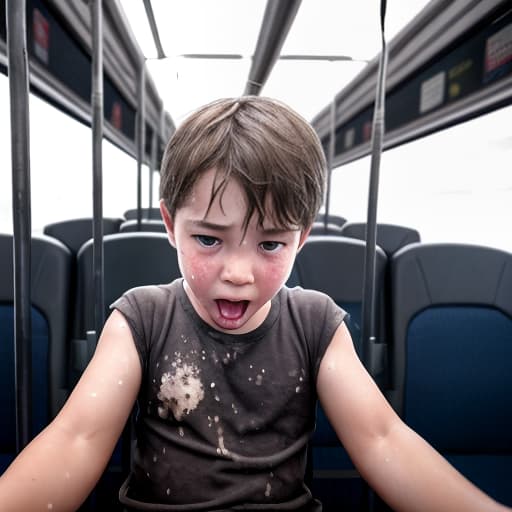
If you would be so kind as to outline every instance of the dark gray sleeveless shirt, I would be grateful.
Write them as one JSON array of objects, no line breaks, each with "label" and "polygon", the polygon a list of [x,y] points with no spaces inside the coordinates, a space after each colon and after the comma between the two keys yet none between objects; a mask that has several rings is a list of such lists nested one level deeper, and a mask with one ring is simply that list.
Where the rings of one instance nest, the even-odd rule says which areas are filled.
[{"label": "dark gray sleeveless shirt", "polygon": [[183,288],[183,280],[179,279],[168,285],[133,288],[111,306],[123,313],[130,325],[143,370],[142,384],[138,397],[139,412],[136,423],[136,445],[131,473],[120,492],[120,501],[132,510],[220,510],[322,510],[304,483],[307,441],[315,425],[316,379],[321,359],[345,313],[327,296],[316,291],[284,288],[274,297],[268,316],[258,328],[248,334],[236,335],[219,332],[204,322],[194,310]]}]

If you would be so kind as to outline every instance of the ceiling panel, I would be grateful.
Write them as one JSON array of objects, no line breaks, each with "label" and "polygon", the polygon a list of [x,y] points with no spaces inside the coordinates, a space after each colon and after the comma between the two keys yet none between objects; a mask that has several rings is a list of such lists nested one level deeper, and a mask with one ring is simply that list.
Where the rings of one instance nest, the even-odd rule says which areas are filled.
[{"label": "ceiling panel", "polygon": [[[216,98],[241,95],[244,90],[266,5],[266,0],[151,0],[166,58],[162,60],[155,60],[157,55],[142,1],[121,0],[121,5],[148,60],[148,68],[168,110],[177,125],[193,109]],[[282,55],[341,55],[350,57],[360,62],[340,61],[333,62],[302,60],[294,61],[278,60],[261,94],[275,97],[289,104],[309,120],[331,101],[337,92],[361,71],[366,61],[373,59],[380,50],[380,0],[341,1],[337,0],[302,0],[300,8],[282,49]],[[386,20],[386,37],[390,39],[427,4],[429,0],[409,0],[405,2],[389,2]],[[184,58],[183,54],[225,54],[238,55],[239,59],[225,59],[217,60]]]}]

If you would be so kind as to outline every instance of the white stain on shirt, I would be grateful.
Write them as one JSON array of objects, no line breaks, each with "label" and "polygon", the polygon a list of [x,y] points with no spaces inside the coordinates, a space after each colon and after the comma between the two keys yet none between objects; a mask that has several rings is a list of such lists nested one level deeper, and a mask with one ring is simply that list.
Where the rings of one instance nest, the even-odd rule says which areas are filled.
[{"label": "white stain on shirt", "polygon": [[[162,374],[160,389],[157,396],[162,403],[158,408],[159,417],[166,418],[171,410],[175,418],[178,421],[195,409],[204,397],[204,393],[203,386],[199,378],[199,369],[193,364],[184,362],[175,367],[174,373],[169,372]],[[180,358],[179,363],[182,363]]]},{"label": "white stain on shirt", "polygon": [[225,447],[222,427],[219,426],[217,429],[218,440],[218,444],[217,453],[223,455],[229,455],[229,450]]}]

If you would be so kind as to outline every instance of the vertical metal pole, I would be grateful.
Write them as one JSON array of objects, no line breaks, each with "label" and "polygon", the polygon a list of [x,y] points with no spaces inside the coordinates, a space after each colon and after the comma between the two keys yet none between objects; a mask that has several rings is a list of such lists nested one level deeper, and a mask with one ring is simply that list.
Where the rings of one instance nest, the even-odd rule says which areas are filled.
[{"label": "vertical metal pole", "polygon": [[95,310],[95,323],[96,339],[98,339],[104,324],[105,307],[104,300],[104,261],[103,238],[102,189],[102,149],[103,127],[103,57],[102,16],[102,0],[92,0],[90,6],[92,37],[92,86],[91,97],[92,119],[92,143],[93,165],[93,254],[94,276]]},{"label": "vertical metal pole", "polygon": [[144,159],[145,145],[145,63],[143,60],[140,67],[139,82],[138,98],[137,127],[137,220],[138,230],[140,230],[142,212],[141,207],[142,189],[142,164]]},{"label": "vertical metal pole", "polygon": [[387,65],[387,49],[384,32],[384,24],[386,8],[386,0],[381,0],[381,31],[382,49],[379,61],[378,78],[373,119],[372,134],[372,147],[366,234],[365,271],[363,289],[362,322],[362,331],[361,336],[363,351],[363,362],[370,373],[375,373],[373,366],[372,355],[374,351],[375,337],[375,266],[376,258],[377,210],[380,168],[380,164],[385,128],[385,80]]},{"label": "vertical metal pole", "polygon": [[28,60],[26,40],[26,0],[6,0],[7,14],[6,20],[9,86],[10,95],[13,219],[14,296],[15,302],[15,328],[14,332],[16,411],[16,448],[19,453],[28,443],[31,437],[31,291],[30,287],[31,275],[31,226],[29,108]]},{"label": "vertical metal pole", "polygon": [[148,218],[150,218],[150,214],[153,203],[153,183],[154,173],[156,170],[157,165],[156,161],[157,157],[158,133],[155,129],[153,129],[152,138],[151,153],[151,157],[149,177],[149,203]]},{"label": "vertical metal pole", "polygon": [[336,101],[335,97],[331,103],[330,110],[330,134],[328,155],[327,162],[327,186],[325,206],[324,227],[326,234],[328,227],[328,219],[330,208],[331,181],[332,177],[333,164],[335,153],[335,133]]}]

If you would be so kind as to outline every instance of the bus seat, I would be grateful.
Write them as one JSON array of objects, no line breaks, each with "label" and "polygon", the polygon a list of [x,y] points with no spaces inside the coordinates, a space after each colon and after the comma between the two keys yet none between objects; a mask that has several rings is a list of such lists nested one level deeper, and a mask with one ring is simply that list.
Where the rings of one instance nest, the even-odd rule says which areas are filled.
[{"label": "bus seat", "polygon": [[328,223],[326,227],[323,222],[314,222],[311,228],[310,236],[341,236],[341,232],[342,228],[338,225],[333,223]]},{"label": "bus seat", "polygon": [[[141,208],[142,219],[162,220],[161,216],[160,209],[156,207],[151,208]],[[125,211],[123,217],[127,220],[137,220],[137,209],[130,209]]]},{"label": "bus seat", "polygon": [[[67,396],[67,343],[70,289],[70,271],[72,256],[68,248],[55,239],[43,235],[31,238],[31,272],[32,372],[32,437],[42,430],[59,411]],[[0,234],[0,260],[2,268],[0,275],[0,379],[2,383],[0,387],[0,407],[2,411],[0,418],[0,473],[16,454],[14,350],[14,298],[13,239],[12,235]]]},{"label": "bus seat", "polygon": [[[81,246],[88,240],[93,237],[93,233],[92,218],[77,218],[53,223],[45,226],[43,232],[47,235],[54,237],[62,242],[76,255]],[[119,218],[103,218],[103,234],[105,235],[118,232],[123,219]]]},{"label": "bus seat", "polygon": [[394,339],[390,347],[392,386],[391,402],[405,421],[448,459],[462,473],[498,501],[512,506],[512,488],[509,483],[512,471],[512,377],[509,364],[512,359],[512,254],[497,249],[461,244],[414,244],[400,250],[391,260],[393,325]]},{"label": "bus seat", "polygon": [[[376,237],[377,245],[383,249],[389,257],[403,246],[420,241],[421,239],[418,231],[412,228],[398,225],[379,223],[377,226],[377,233]],[[362,240],[366,240],[366,223],[348,222],[341,227],[341,235]]]},{"label": "bus seat", "polygon": [[[362,351],[361,340],[361,311],[363,292],[365,245],[363,241],[337,236],[313,236],[307,240],[296,259],[293,276],[303,288],[314,289],[324,292],[349,313],[350,317],[347,323],[359,355]],[[329,423],[320,405],[317,411],[316,429],[310,443],[308,463],[313,494],[319,497],[324,505],[324,510],[338,510],[341,502],[350,510],[356,510],[367,498],[365,485]],[[387,259],[386,254],[378,247],[376,253],[376,298],[377,338],[380,342],[378,347],[374,345],[376,359],[382,358],[381,364],[375,364],[374,379],[383,385],[384,381],[385,350],[386,346],[382,337],[385,331],[383,282]],[[382,351],[377,355],[377,348]]]},{"label": "bus seat", "polygon": [[[316,236],[308,239],[297,256],[292,274],[302,287],[322,291],[331,297],[338,305],[346,310],[350,314],[349,325],[358,354],[362,353],[360,336],[361,324],[361,310],[363,295],[365,244],[361,241],[344,237],[330,236]],[[379,334],[384,335],[384,319],[382,313],[383,298],[382,289],[385,269],[387,264],[387,257],[381,248],[377,247],[376,254],[376,281]]]},{"label": "bus seat", "polygon": [[126,220],[120,225],[119,232],[134,232],[138,231],[155,232],[166,232],[165,225],[162,220],[142,219],[140,223],[140,230],[137,220]]},{"label": "bus seat", "polygon": [[[142,232],[110,234],[104,237],[104,276],[105,316],[110,312],[109,305],[129,289],[137,286],[168,283],[181,275],[179,270],[176,251],[170,244],[166,235],[162,233]],[[88,240],[78,252],[77,299],[77,309],[75,318],[74,335],[78,337],[85,337],[87,332],[94,329],[94,304],[95,300],[93,281],[93,240]]]},{"label": "bus seat", "polygon": [[[328,214],[327,216],[328,224],[332,224],[336,225],[340,227],[344,225],[347,221],[347,219],[339,215],[332,214]],[[325,213],[318,213],[316,217],[315,222],[322,223],[324,223],[325,215]]]}]

